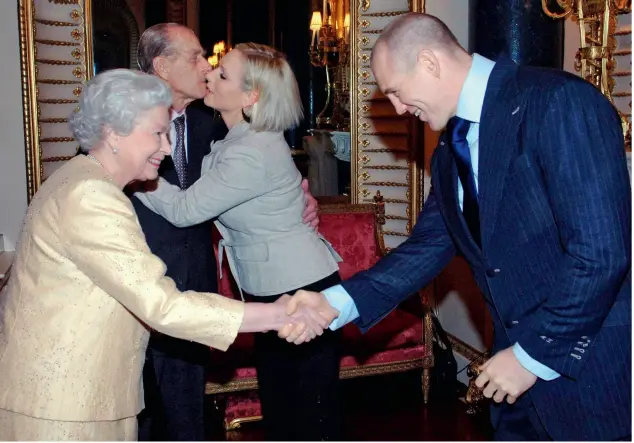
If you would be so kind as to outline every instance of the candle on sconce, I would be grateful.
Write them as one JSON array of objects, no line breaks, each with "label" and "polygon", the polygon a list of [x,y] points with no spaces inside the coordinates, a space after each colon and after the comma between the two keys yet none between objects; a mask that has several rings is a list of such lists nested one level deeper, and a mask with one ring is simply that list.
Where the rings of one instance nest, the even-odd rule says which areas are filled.
[{"label": "candle on sconce", "polygon": [[314,46],[316,42],[316,37],[322,25],[322,17],[319,11],[314,11],[312,14],[310,25],[309,27],[312,32],[312,37],[311,46]]},{"label": "candle on sconce", "polygon": [[322,16],[324,24],[325,23],[327,23],[327,0],[323,0],[323,11]]},{"label": "candle on sconce", "polygon": [[349,39],[350,21],[350,16],[349,12],[346,12],[345,16],[344,21],[345,39],[346,43],[349,43]]}]

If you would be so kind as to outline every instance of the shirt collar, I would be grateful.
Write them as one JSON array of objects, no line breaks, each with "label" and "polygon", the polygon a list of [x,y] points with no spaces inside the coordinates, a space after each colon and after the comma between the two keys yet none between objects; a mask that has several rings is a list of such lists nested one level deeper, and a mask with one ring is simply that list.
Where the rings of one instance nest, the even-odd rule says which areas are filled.
[{"label": "shirt collar", "polygon": [[495,64],[495,62],[484,57],[474,52],[471,68],[470,68],[460,94],[456,112],[456,116],[475,123],[480,123],[480,119],[482,111],[488,80]]},{"label": "shirt collar", "polygon": [[184,108],[181,112],[177,112],[173,109],[170,109],[170,122],[174,121],[177,118],[183,115],[185,115],[185,120],[186,118],[186,108]]}]

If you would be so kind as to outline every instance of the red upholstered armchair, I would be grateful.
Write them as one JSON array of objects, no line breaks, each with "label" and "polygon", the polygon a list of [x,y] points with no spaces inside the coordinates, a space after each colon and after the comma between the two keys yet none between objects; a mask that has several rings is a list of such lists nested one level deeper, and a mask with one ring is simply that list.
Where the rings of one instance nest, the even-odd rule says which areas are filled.
[{"label": "red upholstered armchair", "polygon": [[[364,335],[353,325],[344,326],[344,355],[341,361],[340,378],[348,378],[422,369],[422,384],[425,403],[429,394],[429,372],[434,363],[431,344],[432,326],[429,310],[423,304],[414,314],[399,307]],[[340,264],[340,274],[344,280],[374,264],[385,251],[381,229],[385,221],[384,206],[380,193],[373,204],[321,204],[320,209],[320,221],[319,230],[344,259]],[[257,380],[253,360],[253,334],[241,334],[227,353],[212,350],[211,368],[206,387],[206,394],[228,394],[224,400],[224,423],[227,430],[238,428],[243,423],[261,419],[260,405],[257,395]],[[234,284],[226,277],[219,282],[219,293],[235,298]],[[230,276],[230,269],[223,269],[223,276]]]}]

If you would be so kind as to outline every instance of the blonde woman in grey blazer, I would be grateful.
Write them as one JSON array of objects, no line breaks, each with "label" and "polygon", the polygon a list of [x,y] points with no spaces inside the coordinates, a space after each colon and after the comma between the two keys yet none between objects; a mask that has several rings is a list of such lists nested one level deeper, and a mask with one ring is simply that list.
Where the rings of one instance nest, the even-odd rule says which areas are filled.
[{"label": "blonde woman in grey blazer", "polygon": [[[300,174],[294,164],[282,132],[297,125],[302,117],[298,86],[292,71],[283,54],[267,46],[249,43],[238,45],[221,60],[220,66],[208,75],[208,91],[204,103],[219,111],[229,130],[225,140],[212,143],[210,154],[203,161],[201,178],[185,191],[162,180],[155,192],[137,195],[144,204],[177,226],[191,226],[213,218],[223,237],[219,246],[220,266],[225,255],[243,297],[272,303],[285,293],[291,294],[300,289],[319,291],[339,282],[338,266],[339,256],[317,232],[301,222],[305,203]],[[341,440],[338,378],[341,340],[339,332],[327,330],[308,345],[297,346],[278,339],[276,332],[255,336],[256,364],[267,440]]]}]

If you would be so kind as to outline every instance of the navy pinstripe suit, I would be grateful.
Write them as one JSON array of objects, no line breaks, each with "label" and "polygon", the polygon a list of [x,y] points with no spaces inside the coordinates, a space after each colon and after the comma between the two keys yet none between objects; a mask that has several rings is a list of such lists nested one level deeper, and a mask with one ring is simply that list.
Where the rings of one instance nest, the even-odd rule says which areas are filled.
[{"label": "navy pinstripe suit", "polygon": [[[523,396],[535,409],[551,439],[606,440],[631,436],[631,194],[620,122],[615,110],[594,86],[562,71],[520,67],[507,59],[498,60],[488,82],[480,124],[479,145],[479,197],[482,249],[473,241],[458,205],[456,165],[444,133],[432,160],[432,190],[410,238],[368,271],[359,274],[342,284],[360,311],[357,323],[363,330],[373,326],[409,294],[429,283],[457,253],[465,256],[490,307],[495,329],[494,352],[518,343],[533,358],[561,374],[557,380],[539,381]],[[500,416],[493,410],[494,427]]]}]

